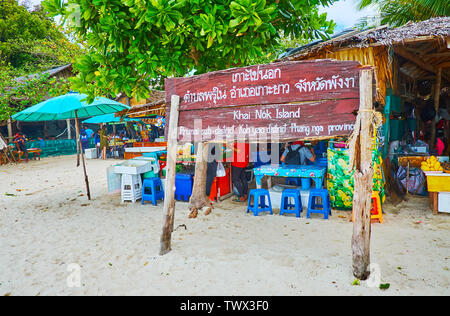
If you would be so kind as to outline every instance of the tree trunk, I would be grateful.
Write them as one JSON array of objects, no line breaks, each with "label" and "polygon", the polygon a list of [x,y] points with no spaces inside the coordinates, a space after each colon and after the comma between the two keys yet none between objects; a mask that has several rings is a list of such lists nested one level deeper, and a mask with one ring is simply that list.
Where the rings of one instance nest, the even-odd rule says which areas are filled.
[{"label": "tree trunk", "polygon": [[[189,209],[191,212],[189,217],[193,217],[195,218],[199,210],[206,206],[210,206],[210,202],[209,197],[206,196],[206,183],[207,165],[208,149],[208,145],[203,143],[199,143],[198,146],[196,158],[195,173],[194,179],[193,190],[189,203]],[[208,214],[211,210],[209,207],[207,210]]]}]

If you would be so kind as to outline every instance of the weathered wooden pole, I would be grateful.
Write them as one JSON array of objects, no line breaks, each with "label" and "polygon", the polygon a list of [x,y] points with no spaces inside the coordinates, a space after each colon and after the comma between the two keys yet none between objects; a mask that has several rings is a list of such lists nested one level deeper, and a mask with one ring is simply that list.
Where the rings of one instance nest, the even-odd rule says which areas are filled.
[{"label": "weathered wooden pole", "polygon": [[373,183],[372,152],[373,120],[373,90],[372,86],[373,74],[373,69],[364,69],[360,71],[360,106],[359,110],[360,124],[355,124],[361,129],[355,132],[359,135],[356,141],[354,151],[355,163],[356,169],[354,174],[353,223],[352,250],[353,272],[354,276],[362,280],[366,280],[369,274],[368,268],[370,264],[370,246],[371,224],[370,218],[371,204],[371,198]]},{"label": "weathered wooden pole", "polygon": [[170,117],[169,122],[167,150],[167,156],[164,203],[163,213],[165,214],[162,234],[160,242],[161,242],[160,249],[160,255],[163,255],[171,251],[171,235],[173,230],[175,207],[175,181],[176,169],[178,124],[180,96],[176,95],[172,95],[171,100]]},{"label": "weathered wooden pole", "polygon": [[[434,94],[434,98],[433,96],[434,101],[434,105],[436,112],[436,116],[437,116],[439,108],[440,94],[442,78],[442,69],[440,66],[437,70],[436,80]],[[429,145],[430,150],[434,149],[436,138],[436,121],[434,117],[431,122],[432,122],[431,137]]]},{"label": "weathered wooden pole", "polygon": [[12,120],[10,116],[9,117],[7,122],[8,136],[8,141],[11,142],[13,141],[14,137],[13,138],[12,124]]},{"label": "weathered wooden pole", "polygon": [[67,125],[67,128],[68,138],[66,138],[70,140],[72,137],[71,128],[71,124],[70,119],[67,119],[66,121]]},{"label": "weathered wooden pole", "polygon": [[79,165],[79,156],[81,153],[81,157],[85,179],[88,200],[91,200],[89,182],[86,169],[84,155],[83,150],[81,145],[80,136],[79,119],[78,121],[77,111],[75,111],[75,121],[77,136],[76,134],[77,142],[77,150],[80,154],[77,154],[77,168]]}]

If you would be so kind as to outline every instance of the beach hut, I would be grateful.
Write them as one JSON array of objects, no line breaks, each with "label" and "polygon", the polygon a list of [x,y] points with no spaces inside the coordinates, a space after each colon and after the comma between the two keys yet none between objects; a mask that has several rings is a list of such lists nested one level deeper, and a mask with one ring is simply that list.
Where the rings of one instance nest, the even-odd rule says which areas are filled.
[{"label": "beach hut", "polygon": [[[447,120],[450,107],[449,96],[450,74],[450,17],[439,17],[416,23],[411,22],[401,27],[393,28],[386,25],[367,30],[346,30],[325,41],[317,41],[288,51],[279,60],[284,61],[292,61],[326,59],[333,59],[343,61],[357,61],[363,65],[373,66],[376,83],[376,109],[384,114],[384,122],[382,133],[384,144],[382,149],[383,159],[391,151],[389,146],[405,140],[412,152],[401,158],[400,167],[406,169],[406,179],[399,180],[397,165],[391,166],[389,159],[384,159],[383,168],[389,191],[395,196],[406,194],[411,190],[409,172],[410,167],[419,167],[414,157],[429,154],[434,147],[436,139],[436,128],[441,117]],[[450,140],[450,130],[448,123],[444,129],[446,139]]]},{"label": "beach hut", "polygon": [[[383,107],[387,105],[384,111],[388,127],[390,115],[394,112],[402,112],[405,102],[417,102],[418,94],[424,98],[432,98],[437,112],[440,102],[440,96],[445,93],[445,89],[450,83],[450,17],[439,17],[416,23],[409,23],[401,27],[393,28],[386,25],[367,30],[346,30],[325,41],[318,41],[290,50],[282,56],[281,61],[324,59],[348,60],[357,61],[364,65],[369,65],[374,67],[376,82],[376,101]],[[386,143],[399,138],[400,128],[398,122],[391,122],[394,134],[389,135]],[[415,105],[418,117],[425,103]],[[434,142],[435,134],[435,128],[432,124],[430,143]],[[418,130],[423,128],[419,120]]]}]

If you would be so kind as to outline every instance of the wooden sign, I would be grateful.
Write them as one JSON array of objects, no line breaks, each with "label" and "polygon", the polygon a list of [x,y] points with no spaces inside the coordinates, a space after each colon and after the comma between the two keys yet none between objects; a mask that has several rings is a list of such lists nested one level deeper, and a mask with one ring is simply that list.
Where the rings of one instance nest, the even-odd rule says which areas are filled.
[{"label": "wooden sign", "polygon": [[277,63],[224,70],[186,78],[166,78],[166,101],[169,108],[171,95],[179,95],[181,99],[178,129],[178,138],[179,142],[202,141],[210,141],[219,138],[242,136],[251,141],[275,135],[281,140],[288,139],[322,138],[343,135],[349,135],[353,129],[355,117],[352,113],[359,108],[359,63],[351,61],[319,60]]}]

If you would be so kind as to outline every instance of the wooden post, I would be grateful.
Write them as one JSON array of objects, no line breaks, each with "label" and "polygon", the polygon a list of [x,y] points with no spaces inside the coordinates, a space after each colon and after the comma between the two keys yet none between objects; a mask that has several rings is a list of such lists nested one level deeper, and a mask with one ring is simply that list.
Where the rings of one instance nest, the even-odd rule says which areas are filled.
[{"label": "wooden post", "polygon": [[[439,108],[439,103],[441,86],[442,76],[442,69],[441,67],[437,69],[436,81],[435,86],[434,95],[433,100],[434,98],[434,106],[436,111],[436,115],[437,115]],[[434,147],[436,139],[436,123],[437,123],[433,117],[432,124],[431,137],[429,145],[429,147],[431,151]]]},{"label": "wooden post", "polygon": [[75,111],[75,120],[76,128],[77,136],[76,134],[77,140],[77,152],[79,148],[79,154],[77,154],[77,164],[78,162],[77,168],[79,165],[79,156],[81,153],[81,157],[85,179],[88,200],[91,200],[89,182],[86,169],[84,155],[80,140],[80,136],[79,131],[80,133],[79,123],[77,113],[77,111]]},{"label": "wooden post", "polygon": [[12,142],[14,138],[13,136],[12,127],[12,121],[11,117],[9,117],[7,122],[8,136],[8,142]]},{"label": "wooden post", "polygon": [[67,125],[67,129],[68,137],[69,141],[72,137],[71,130],[71,124],[70,119],[67,119],[66,121]]},{"label": "wooden post", "polygon": [[167,156],[165,188],[164,204],[163,213],[165,214],[161,241],[160,255],[163,255],[171,251],[171,234],[173,230],[175,207],[175,181],[176,169],[177,147],[178,125],[179,110],[180,97],[177,95],[171,95],[171,103],[169,127],[168,133]]},{"label": "wooden post", "polygon": [[369,274],[368,268],[370,263],[370,244],[371,224],[370,220],[371,198],[373,183],[372,152],[372,113],[370,112],[373,108],[373,96],[372,81],[373,73],[372,69],[363,69],[360,73],[360,103],[359,114],[361,121],[359,136],[359,140],[356,141],[355,155],[356,159],[355,164],[356,168],[354,176],[354,182],[353,215],[354,213],[352,244],[353,273],[358,279],[365,280]]}]

